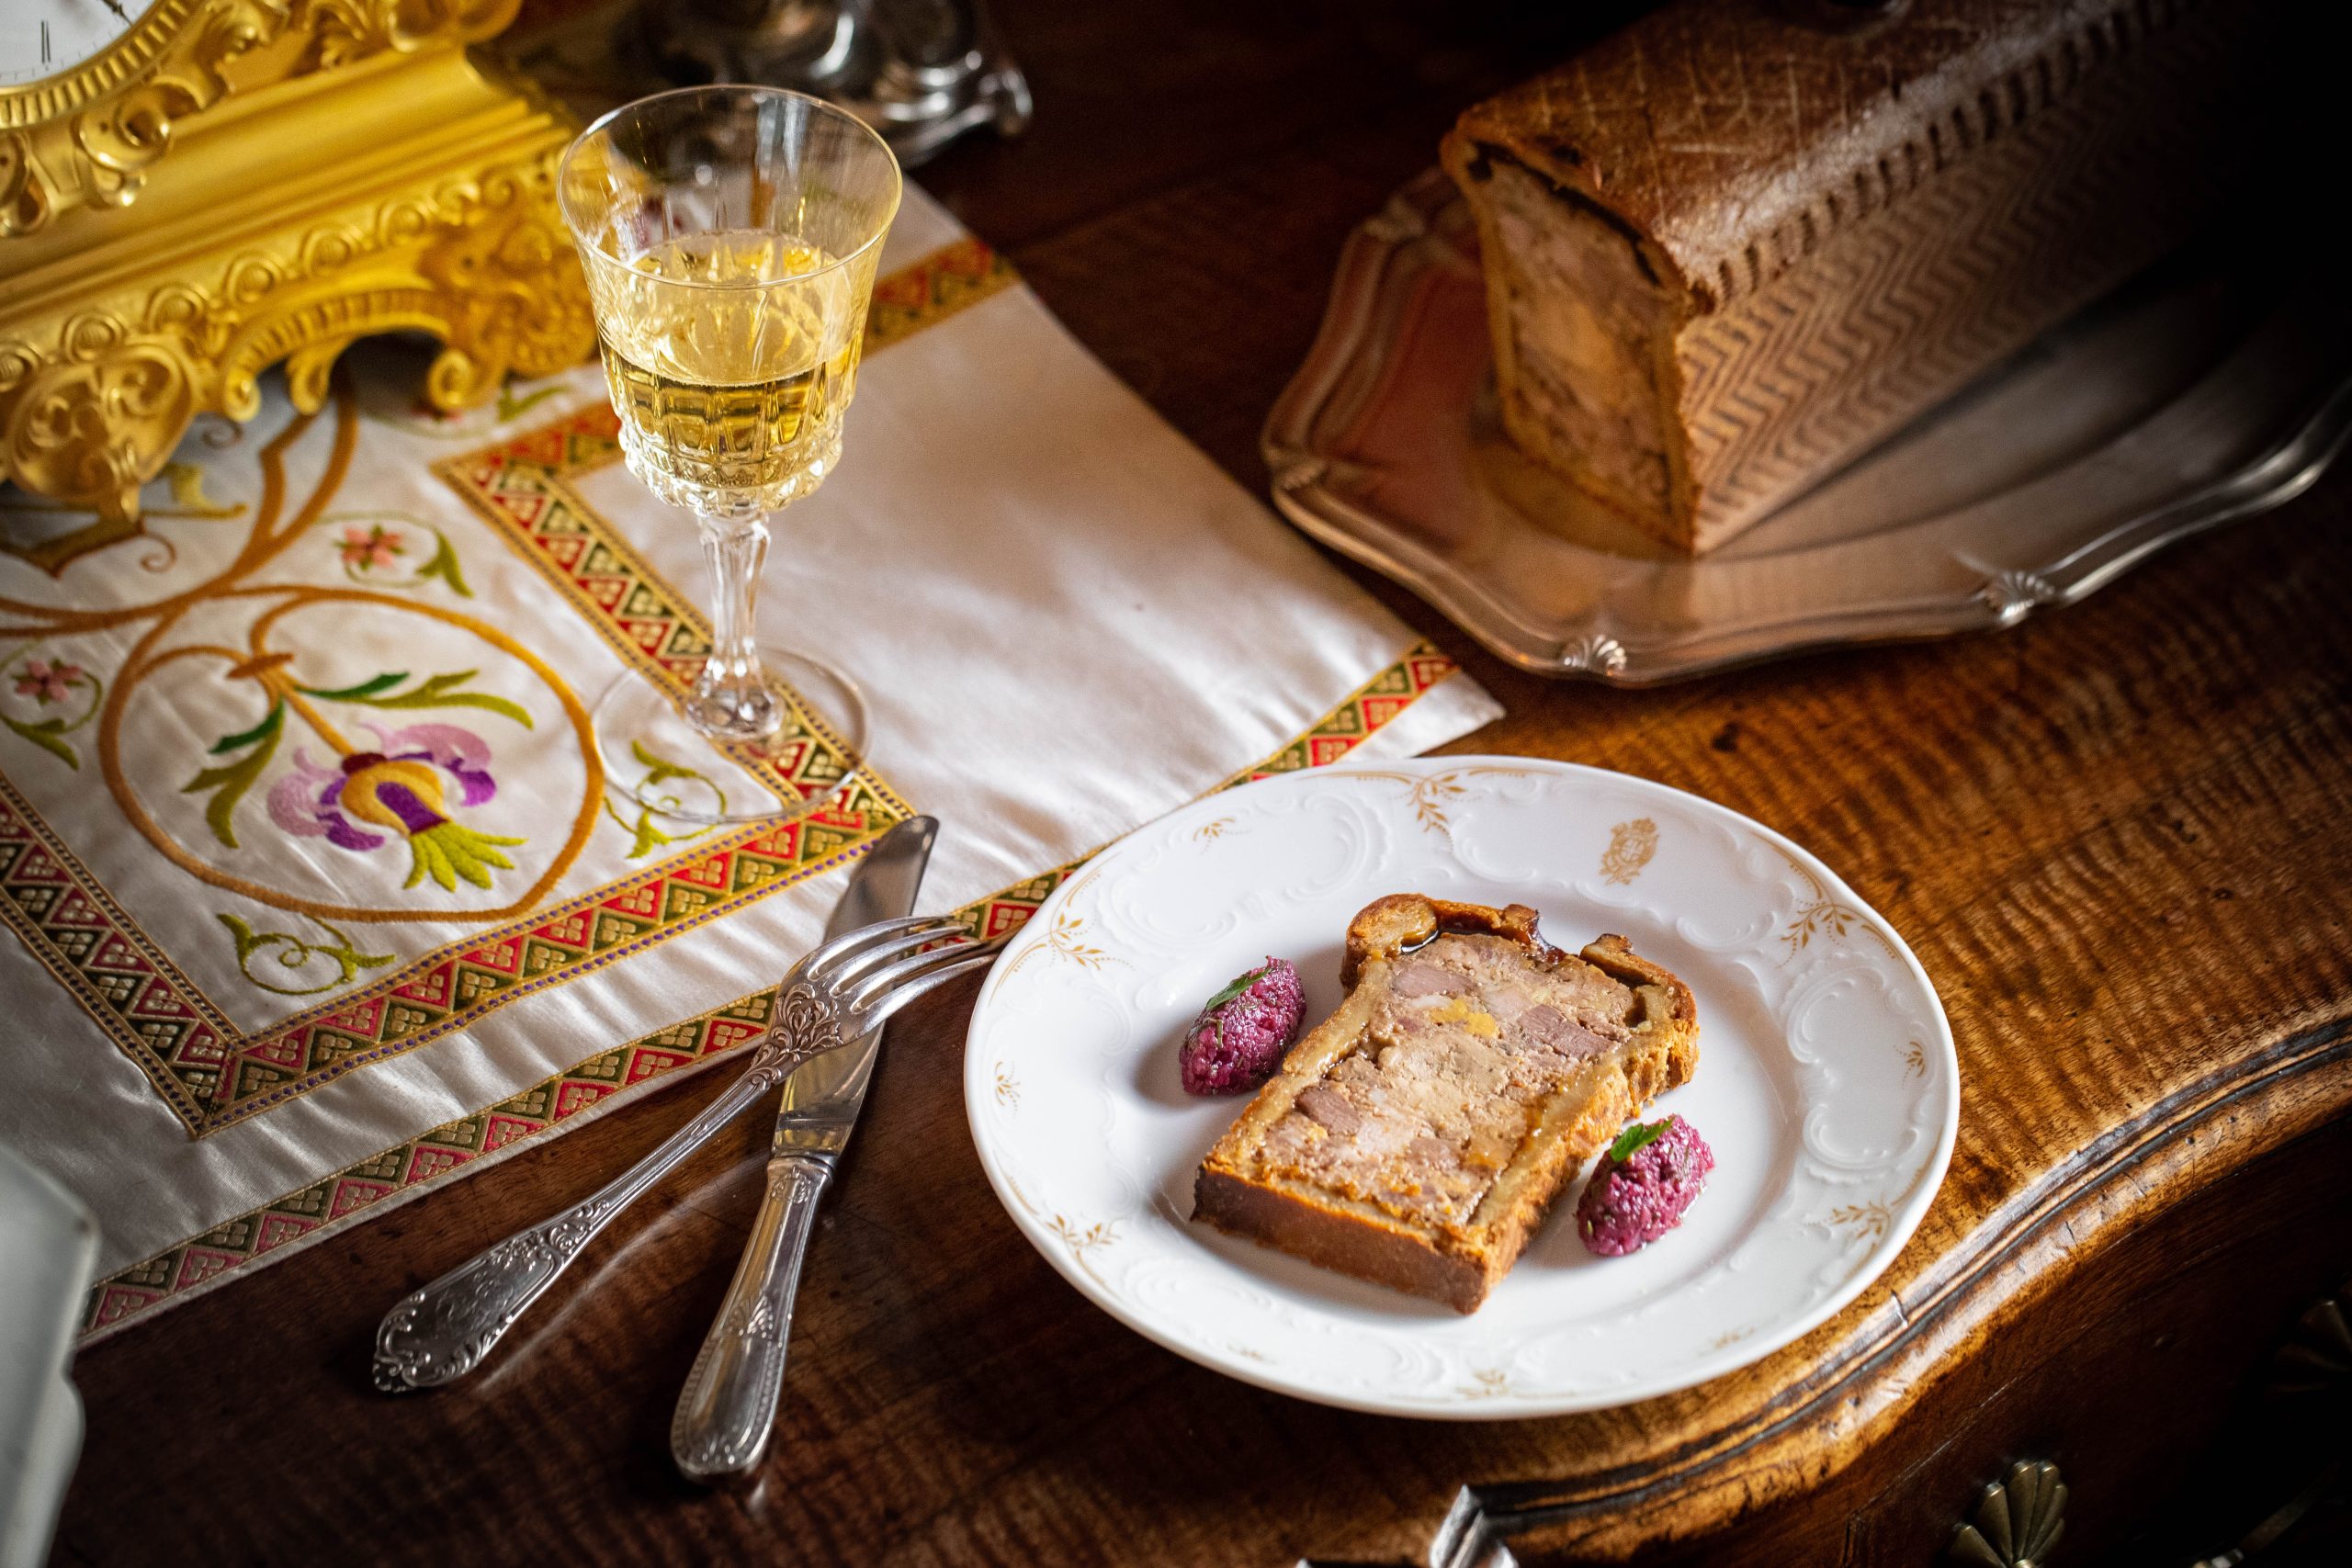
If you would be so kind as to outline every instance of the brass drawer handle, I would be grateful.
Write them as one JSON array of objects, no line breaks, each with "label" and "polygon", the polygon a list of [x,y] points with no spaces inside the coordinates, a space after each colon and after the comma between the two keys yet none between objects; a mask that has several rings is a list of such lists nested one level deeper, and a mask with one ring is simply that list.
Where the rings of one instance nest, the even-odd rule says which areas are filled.
[{"label": "brass drawer handle", "polygon": [[[2274,1403],[2316,1400],[2343,1411],[2352,1411],[2346,1398],[2352,1398],[2352,1280],[2323,1298],[2303,1314],[2273,1360],[2266,1390]],[[2292,1536],[2307,1514],[2324,1498],[2346,1495],[2352,1450],[2345,1450],[2326,1463],[2301,1493],[2267,1517],[2234,1546],[2193,1564],[2191,1568],[2235,1568]]]},{"label": "brass drawer handle", "polygon": [[2063,1533],[2067,1491],[2057,1467],[2050,1461],[2019,1461],[2011,1465],[2004,1480],[1986,1484],[1978,1501],[1974,1522],[1959,1524],[1947,1552],[1952,1561],[1976,1568],[2041,1568]]}]

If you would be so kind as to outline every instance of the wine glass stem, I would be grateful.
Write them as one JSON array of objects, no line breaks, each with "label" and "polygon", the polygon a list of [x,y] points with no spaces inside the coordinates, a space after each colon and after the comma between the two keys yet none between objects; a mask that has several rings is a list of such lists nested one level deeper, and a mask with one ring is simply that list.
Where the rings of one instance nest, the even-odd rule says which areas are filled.
[{"label": "wine glass stem", "polygon": [[764,678],[754,634],[756,596],[770,539],[763,517],[726,518],[706,516],[698,519],[713,584],[713,649],[687,705],[688,718],[706,735],[718,739],[758,740],[773,736],[784,723],[783,706]]}]

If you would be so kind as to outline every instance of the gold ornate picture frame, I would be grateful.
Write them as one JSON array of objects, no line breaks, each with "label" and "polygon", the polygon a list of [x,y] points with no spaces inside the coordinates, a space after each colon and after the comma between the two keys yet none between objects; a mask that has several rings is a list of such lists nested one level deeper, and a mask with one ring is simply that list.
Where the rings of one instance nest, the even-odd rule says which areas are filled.
[{"label": "gold ornate picture frame", "polygon": [[0,90],[0,474],[29,491],[97,513],[97,530],[135,529],[141,488],[157,475],[198,412],[252,417],[261,372],[284,361],[299,407],[319,410],[334,360],[358,336],[421,330],[442,342],[424,390],[435,406],[451,412],[488,399],[510,371],[541,375],[584,358],[594,341],[583,285],[552,203],[553,166],[575,128],[561,109],[467,50],[513,20],[515,0],[159,0],[119,39],[82,65],[37,84]]}]

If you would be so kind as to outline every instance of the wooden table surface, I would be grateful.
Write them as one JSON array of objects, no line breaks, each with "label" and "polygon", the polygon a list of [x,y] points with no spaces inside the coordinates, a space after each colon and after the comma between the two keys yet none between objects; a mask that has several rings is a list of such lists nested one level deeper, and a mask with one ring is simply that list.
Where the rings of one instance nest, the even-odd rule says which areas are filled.
[{"label": "wooden table surface", "polygon": [[[1252,1390],[1159,1349],[1088,1305],[1022,1240],[988,1190],[965,1127],[959,1065],[968,985],[897,1023],[860,1133],[809,1252],[777,1443],[756,1492],[707,1496],[676,1480],[665,1447],[672,1404],[756,1207],[764,1122],[746,1118],[611,1229],[481,1374],[435,1396],[390,1399],[368,1388],[368,1342],[389,1301],[618,1171],[717,1091],[714,1075],[661,1092],[96,1347],[78,1364],[89,1436],[58,1535],[58,1562],[500,1562],[564,1554],[593,1562],[1277,1562],[1314,1557],[1419,1562],[1463,1485],[1481,1484],[1487,1506],[1547,1505],[1524,1554],[1613,1560],[1649,1541],[1699,1540],[1713,1560],[1773,1561],[1799,1516],[1841,1509],[1842,1561],[1928,1562],[1999,1453],[1961,1456],[1900,1503],[1922,1427],[1985,1408],[2051,1356],[2142,1355],[2167,1399],[2245,1374],[2132,1338],[2168,1269],[2128,1252],[2142,1218],[2177,1210],[2200,1247],[2233,1246],[2226,1171],[2319,1238],[2247,1273],[2239,1309],[2281,1323],[2351,1263],[2340,1199],[2310,1193],[2310,1168],[2351,1178],[2352,942],[2343,889],[2352,882],[2352,472],[2272,513],[2180,547],[2083,604],[1971,640],[1816,655],[1645,694],[1550,683],[1504,669],[1410,595],[1356,573],[1487,683],[1510,715],[1456,749],[1564,758],[1623,770],[1718,799],[1812,847],[1905,932],[1944,996],[1965,1084],[1959,1147],[1931,1215],[1888,1276],[1832,1323],[1745,1374],[1626,1410],[1558,1420],[1453,1426],[1351,1416]],[[922,179],[1016,265],[1079,337],[1243,484],[1263,491],[1258,425],[1308,345],[1347,230],[1419,169],[1461,107],[1558,57],[1606,22],[1605,6],[1001,3],[996,8],[1037,95],[1032,134],[955,150]],[[2098,1454],[2066,1460],[2084,1530],[2151,1500],[2099,1495]],[[2196,1445],[2125,1393],[2121,1449]]]}]

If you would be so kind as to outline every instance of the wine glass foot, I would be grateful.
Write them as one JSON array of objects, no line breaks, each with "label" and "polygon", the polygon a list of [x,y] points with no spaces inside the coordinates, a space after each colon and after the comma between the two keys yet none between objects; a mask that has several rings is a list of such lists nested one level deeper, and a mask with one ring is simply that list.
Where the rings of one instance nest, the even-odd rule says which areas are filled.
[{"label": "wine glass foot", "polygon": [[[591,716],[605,774],[607,808],[623,828],[636,831],[650,846],[723,825],[788,820],[825,806],[862,764],[866,739],[866,704],[858,684],[836,667],[804,653],[763,645],[759,651],[767,685],[781,700],[788,719],[776,734],[762,741],[708,738],[688,720],[678,694],[635,671],[620,677],[600,698]],[[793,779],[812,789],[806,796],[793,786]]]}]

